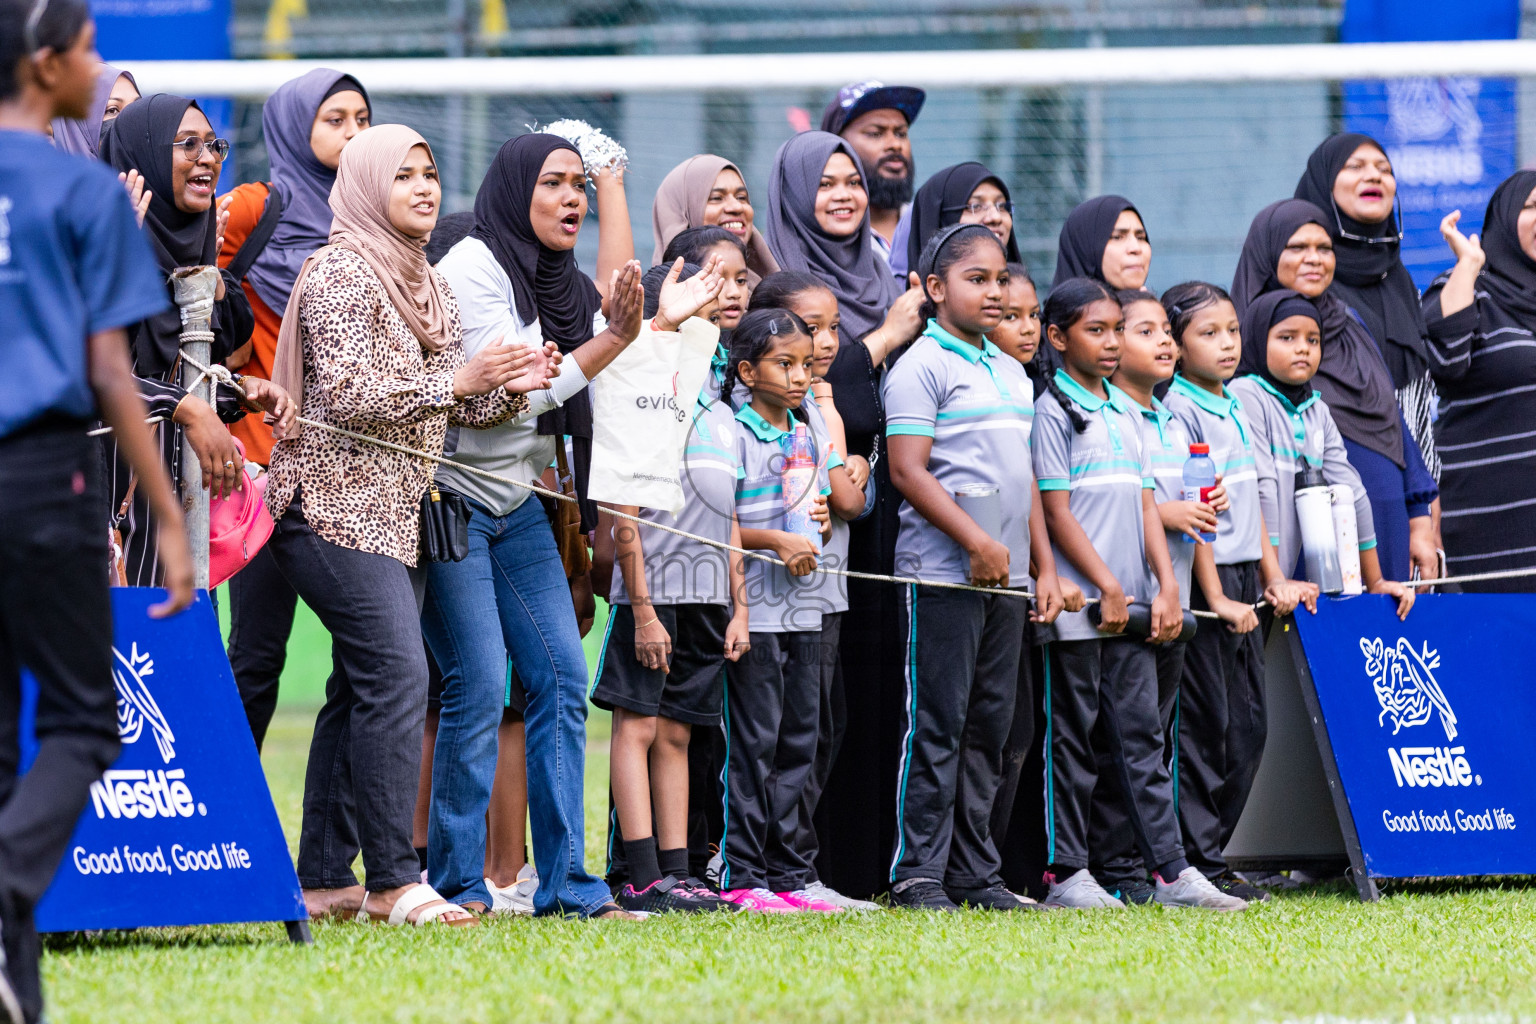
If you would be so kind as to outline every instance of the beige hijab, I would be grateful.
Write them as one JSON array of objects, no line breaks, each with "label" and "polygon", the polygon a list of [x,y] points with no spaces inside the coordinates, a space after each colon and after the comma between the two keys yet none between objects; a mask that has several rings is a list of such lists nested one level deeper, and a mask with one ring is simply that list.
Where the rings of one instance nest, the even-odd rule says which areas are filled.
[{"label": "beige hijab", "polygon": [[[707,198],[720,172],[727,168],[734,170],[745,180],[736,164],[722,157],[711,154],[702,154],[690,158],[673,169],[664,179],[655,196],[652,213],[655,243],[652,264],[659,264],[663,259],[665,249],[675,236],[686,230],[707,226],[703,219]],[[762,234],[755,227],[751,230],[746,261],[754,287],[759,279],[775,272],[779,269]]]},{"label": "beige hijab", "polygon": [[315,262],[337,246],[361,255],[375,272],[391,302],[426,351],[439,352],[448,344],[448,325],[443,290],[426,259],[423,240],[406,236],[391,224],[387,209],[396,172],[413,146],[429,146],[418,132],[400,124],[381,124],[360,132],[344,149],[329,201],[334,217],[328,243],[305,260],[291,293],[278,338],[271,380],[287,391],[303,412],[303,350],[300,335],[299,310],[307,276]]}]

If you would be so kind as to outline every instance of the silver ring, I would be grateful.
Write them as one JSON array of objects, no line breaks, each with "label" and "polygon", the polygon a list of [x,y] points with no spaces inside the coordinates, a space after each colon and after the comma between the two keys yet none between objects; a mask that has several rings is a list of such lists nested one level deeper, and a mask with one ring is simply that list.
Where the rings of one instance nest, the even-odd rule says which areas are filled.
[{"label": "silver ring", "polygon": [[225,468],[233,468],[235,464],[233,461],[226,461],[224,464]]}]

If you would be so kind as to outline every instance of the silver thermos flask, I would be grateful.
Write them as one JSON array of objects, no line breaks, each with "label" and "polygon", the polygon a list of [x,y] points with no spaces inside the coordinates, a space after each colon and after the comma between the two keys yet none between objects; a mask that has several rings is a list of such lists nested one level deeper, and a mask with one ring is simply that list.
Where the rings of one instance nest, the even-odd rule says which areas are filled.
[{"label": "silver thermos flask", "polygon": [[1330,491],[1321,471],[1315,467],[1307,467],[1297,471],[1295,478],[1295,503],[1301,534],[1307,580],[1317,584],[1322,592],[1333,594],[1342,592],[1344,585],[1341,571]]}]

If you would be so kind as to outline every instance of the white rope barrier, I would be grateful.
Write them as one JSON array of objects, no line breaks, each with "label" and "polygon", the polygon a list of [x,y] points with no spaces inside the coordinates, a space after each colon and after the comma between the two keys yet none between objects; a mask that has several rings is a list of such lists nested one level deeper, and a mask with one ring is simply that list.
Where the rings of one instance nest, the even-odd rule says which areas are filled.
[{"label": "white rope barrier", "polygon": [[[485,470],[320,421],[300,416],[296,421],[415,458],[444,465],[503,484],[508,484],[554,500],[574,503],[576,499],[538,485],[517,480]],[[1018,589],[985,587],[912,577],[902,577],[833,568],[820,564],[811,572],[873,582],[920,586],[1033,599],[1034,593]],[[616,518],[622,519],[708,546],[781,567],[787,567],[782,560],[758,551],[737,547],[604,506],[605,510]],[[226,367],[205,365],[189,356],[183,355],[186,360],[216,382],[245,395]],[[1213,613],[1194,611],[1197,617],[1220,618]],[[1097,599],[1089,598],[1086,603],[1098,603]]]},{"label": "white rope barrier", "polygon": [[[595,93],[673,93],[699,82],[730,89],[836,88],[850,81],[887,78],[898,67],[902,83],[925,88],[1089,86],[1260,82],[1472,75],[1482,77],[1536,75],[1536,40],[1458,42],[1013,49],[884,52],[703,54],[573,57],[357,59],[344,63],[376,95],[559,95]],[[136,76],[142,91],[261,98],[307,70],[336,63],[331,60],[131,61],[122,65]],[[687,83],[678,80],[679,59],[687,60]]]},{"label": "white rope barrier", "polygon": [[[498,483],[511,485],[550,499],[574,503],[576,499],[536,484],[517,480],[495,473],[317,420],[296,416],[297,422],[435,464],[450,465],[457,469]],[[834,568],[819,564],[812,572],[860,580],[906,586],[911,585],[1033,599],[1035,594],[1026,590],[988,587]],[[783,560],[757,551],[737,547],[604,506],[606,511],[615,517],[727,552],[785,568]],[[1536,568],[1407,582],[1403,585],[1415,588],[1536,576]],[[210,377],[216,384],[230,387],[243,396],[244,392],[226,367],[206,365],[184,353],[183,358],[200,371],[200,377]],[[1191,609],[1191,614],[1200,619],[1219,620],[1217,613]],[[89,432],[93,436],[111,432],[110,426]],[[1261,600],[1252,606],[1257,610],[1266,606],[1268,602]],[[1099,599],[1089,598],[1086,603],[1095,605]]]}]

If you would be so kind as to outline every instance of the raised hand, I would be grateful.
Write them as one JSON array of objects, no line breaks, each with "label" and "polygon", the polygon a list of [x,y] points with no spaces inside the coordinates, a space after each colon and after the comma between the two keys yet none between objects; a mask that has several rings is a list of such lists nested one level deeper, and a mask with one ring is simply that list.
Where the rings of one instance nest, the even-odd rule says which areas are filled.
[{"label": "raised hand", "polygon": [[684,322],[717,297],[725,282],[719,268],[723,265],[723,258],[712,254],[697,274],[685,281],[678,281],[685,262],[681,256],[676,260],[660,287],[656,328],[662,331],[676,331]]},{"label": "raised hand", "polygon": [[638,260],[629,260],[613,274],[608,305],[608,329],[616,337],[623,341],[626,345],[638,336],[643,317],[644,293],[642,282],[642,271]]},{"label": "raised hand", "polygon": [[1440,223],[1440,232],[1459,263],[1465,261],[1473,264],[1480,269],[1484,265],[1486,257],[1480,243],[1479,235],[1475,233],[1469,236],[1462,233],[1457,226],[1462,212],[1458,209],[1446,215]]},{"label": "raised hand", "polygon": [[[129,196],[131,204],[134,209],[138,225],[142,228],[153,193],[145,187],[145,177],[136,170],[118,173],[118,179],[125,187]],[[222,248],[222,231],[220,241]]]},{"label": "raised hand", "polygon": [[235,197],[230,193],[219,200],[216,218],[216,241],[215,252],[222,252],[230,215],[229,210]]}]

